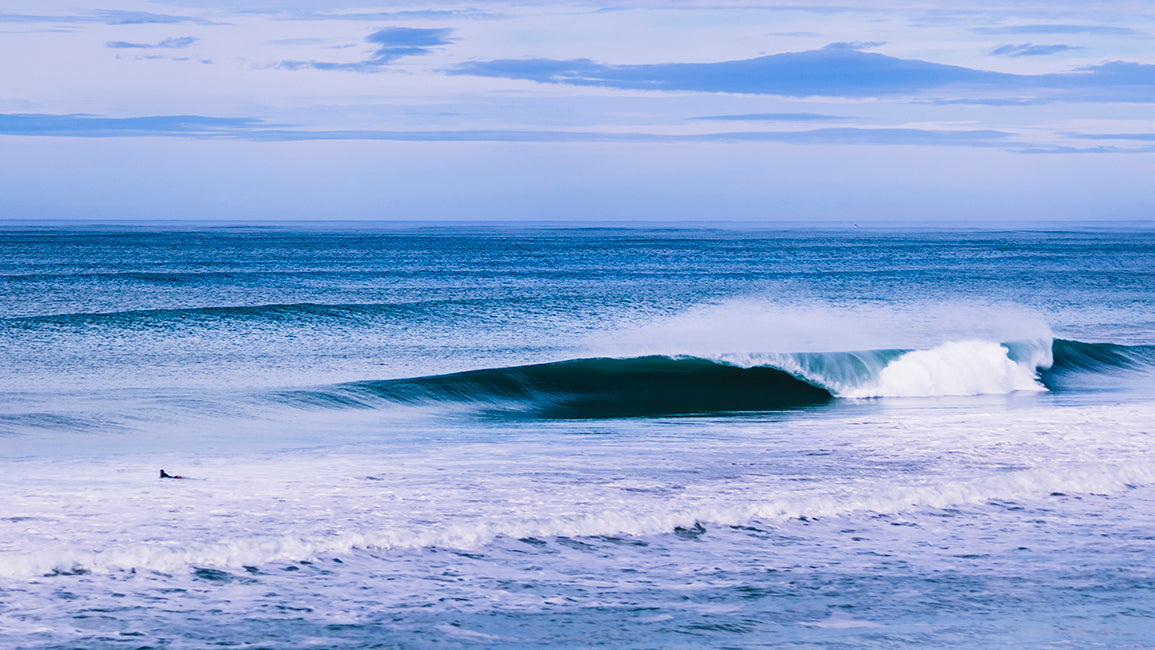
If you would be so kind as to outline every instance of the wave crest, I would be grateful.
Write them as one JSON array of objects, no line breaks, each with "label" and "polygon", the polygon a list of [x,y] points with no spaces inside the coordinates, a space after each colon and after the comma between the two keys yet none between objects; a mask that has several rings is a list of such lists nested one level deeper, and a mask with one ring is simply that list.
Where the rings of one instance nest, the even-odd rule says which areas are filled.
[{"label": "wave crest", "polygon": [[1043,359],[1032,358],[1017,362],[1010,357],[1008,346],[987,341],[972,340],[946,343],[928,350],[918,350],[905,353],[892,361],[879,371],[876,377],[862,385],[843,392],[840,396],[856,398],[873,397],[917,397],[1004,394],[1019,391],[1042,391],[1047,389],[1037,380],[1036,372]]}]

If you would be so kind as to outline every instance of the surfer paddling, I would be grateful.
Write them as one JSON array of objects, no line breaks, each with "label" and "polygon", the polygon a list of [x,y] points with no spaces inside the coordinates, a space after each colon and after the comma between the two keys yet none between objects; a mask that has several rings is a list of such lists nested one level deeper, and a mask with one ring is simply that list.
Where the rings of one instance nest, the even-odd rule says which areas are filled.
[{"label": "surfer paddling", "polygon": [[186,477],[179,475],[172,475],[168,474],[164,469],[160,469],[160,479],[185,479]]}]

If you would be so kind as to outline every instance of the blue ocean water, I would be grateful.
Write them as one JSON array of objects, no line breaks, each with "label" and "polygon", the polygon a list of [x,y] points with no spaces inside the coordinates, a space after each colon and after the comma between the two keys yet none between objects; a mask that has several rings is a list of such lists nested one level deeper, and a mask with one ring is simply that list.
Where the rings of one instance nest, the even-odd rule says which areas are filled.
[{"label": "blue ocean water", "polygon": [[[589,647],[1149,646],[1155,616],[1155,230],[1120,226],[1020,230],[441,226],[9,226],[0,232],[0,641],[21,648]],[[160,468],[187,479],[159,479]]]}]

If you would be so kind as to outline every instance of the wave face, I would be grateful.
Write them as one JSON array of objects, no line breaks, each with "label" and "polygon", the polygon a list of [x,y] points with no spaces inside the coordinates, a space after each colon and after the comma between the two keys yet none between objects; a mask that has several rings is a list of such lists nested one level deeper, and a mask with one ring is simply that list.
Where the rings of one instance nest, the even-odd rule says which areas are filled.
[{"label": "wave face", "polygon": [[414,405],[451,402],[483,405],[484,410],[500,413],[517,413],[546,418],[595,418],[703,414],[743,411],[768,411],[824,404],[834,398],[828,390],[799,379],[784,370],[770,367],[743,368],[703,359],[652,356],[629,359],[596,358],[473,371],[411,379],[359,382],[344,385],[332,397],[365,403],[367,397]]},{"label": "wave face", "polygon": [[1069,340],[1058,339],[1053,342],[1053,364],[1045,374],[1050,375],[1078,372],[1090,372],[1107,373],[1118,370],[1138,370],[1149,369],[1155,366],[1155,346],[1145,345],[1135,345],[1131,346],[1108,343],[1087,343]]},{"label": "wave face", "polygon": [[1086,388],[1129,387],[1141,376],[1155,373],[1155,345],[1122,345],[1111,343],[1088,343],[1070,340],[1057,339],[1052,343],[1053,363],[1039,371],[1040,381],[1047,389],[1054,391],[1073,391]]}]

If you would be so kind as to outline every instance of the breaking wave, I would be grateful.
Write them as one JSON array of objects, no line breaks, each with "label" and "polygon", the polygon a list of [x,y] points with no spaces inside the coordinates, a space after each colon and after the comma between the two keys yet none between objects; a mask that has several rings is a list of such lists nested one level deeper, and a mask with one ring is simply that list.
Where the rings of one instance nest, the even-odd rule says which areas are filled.
[{"label": "breaking wave", "polygon": [[492,414],[548,418],[603,418],[717,414],[795,409],[826,404],[838,398],[919,397],[966,396],[1069,389],[1071,376],[1155,368],[1155,346],[1128,346],[1060,340],[1001,343],[978,340],[953,341],[924,350],[882,350],[836,353],[806,353],[702,357],[682,356],[649,356],[629,358],[591,358],[400,379],[355,382],[309,390],[279,392],[278,398],[302,406],[373,408],[383,403],[417,406],[464,405]]}]

